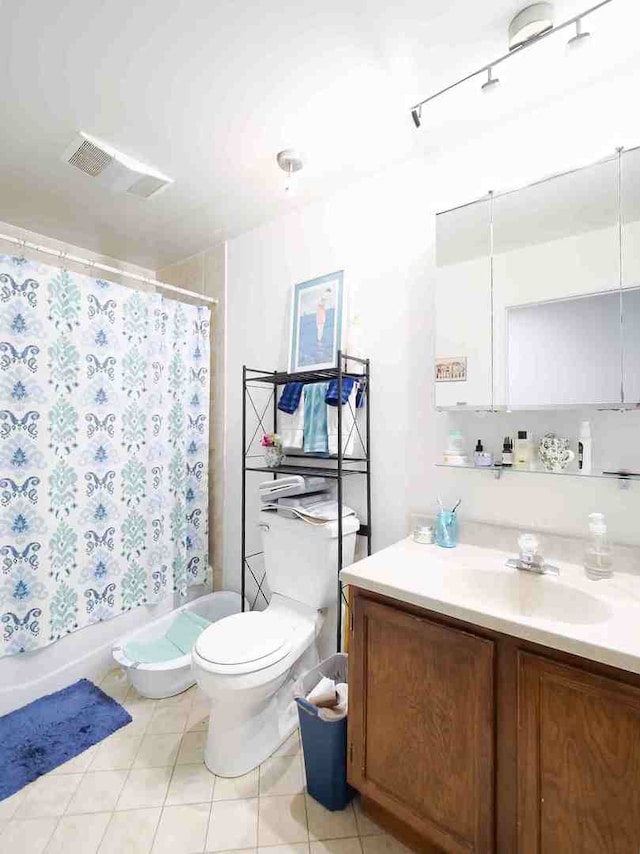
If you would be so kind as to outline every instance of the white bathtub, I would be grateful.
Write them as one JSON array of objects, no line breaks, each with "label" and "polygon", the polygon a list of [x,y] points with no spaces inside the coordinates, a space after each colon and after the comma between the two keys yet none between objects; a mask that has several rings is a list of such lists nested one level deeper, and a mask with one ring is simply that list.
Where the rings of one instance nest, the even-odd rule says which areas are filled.
[{"label": "white bathtub", "polygon": [[191,657],[189,653],[165,662],[153,663],[134,662],[125,654],[125,648],[130,641],[150,641],[164,636],[177,615],[184,611],[191,611],[213,622],[240,611],[241,607],[241,598],[239,594],[227,591],[219,591],[198,598],[119,639],[112,647],[112,653],[115,660],[126,672],[131,685],[143,696],[155,699],[168,697],[183,692],[193,685],[196,681],[191,672]]}]

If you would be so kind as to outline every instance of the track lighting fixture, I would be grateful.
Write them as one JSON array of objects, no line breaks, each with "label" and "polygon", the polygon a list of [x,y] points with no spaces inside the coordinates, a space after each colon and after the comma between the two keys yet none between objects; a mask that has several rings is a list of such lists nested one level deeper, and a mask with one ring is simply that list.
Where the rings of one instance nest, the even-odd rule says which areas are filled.
[{"label": "track lighting fixture", "polygon": [[477,76],[487,74],[487,80],[480,86],[483,93],[495,92],[499,85],[499,78],[494,73],[496,66],[522,51],[531,47],[544,39],[569,26],[575,26],[575,34],[568,42],[568,48],[572,50],[587,44],[591,34],[582,28],[584,18],[612,2],[614,0],[602,0],[574,17],[556,25],[553,24],[553,5],[549,2],[537,2],[521,10],[511,21],[508,34],[509,52],[439,90],[410,108],[411,116],[416,128],[420,128],[422,123],[422,108],[432,101]]},{"label": "track lighting fixture", "polygon": [[591,33],[582,29],[582,19],[578,18],[575,23],[576,31],[575,35],[567,41],[567,48],[572,51],[578,49],[579,49],[589,42],[591,37]]},{"label": "track lighting fixture", "polygon": [[500,83],[499,78],[492,76],[493,69],[489,66],[487,73],[488,74],[487,79],[482,85],[481,88],[484,94],[489,94],[495,92]]}]

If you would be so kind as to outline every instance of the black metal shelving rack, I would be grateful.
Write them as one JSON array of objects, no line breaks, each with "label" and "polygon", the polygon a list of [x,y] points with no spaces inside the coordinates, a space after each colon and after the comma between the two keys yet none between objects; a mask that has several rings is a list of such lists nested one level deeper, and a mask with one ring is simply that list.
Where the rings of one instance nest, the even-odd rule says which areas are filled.
[{"label": "black metal shelving rack", "polygon": [[[337,368],[292,373],[264,371],[243,366],[242,427],[242,499],[241,590],[243,611],[245,604],[247,570],[253,577],[258,591],[250,608],[254,608],[260,593],[266,598],[262,589],[265,579],[264,570],[260,579],[255,575],[249,561],[262,553],[246,554],[246,518],[247,472],[259,472],[271,475],[275,478],[280,474],[318,475],[336,480],[338,509],[337,624],[336,649],[340,651],[342,644],[342,611],[343,591],[339,576],[343,565],[342,533],[343,483],[345,477],[365,477],[366,521],[361,521],[358,535],[365,537],[367,542],[367,555],[372,553],[371,509],[370,396],[370,360],[358,358],[339,351]],[[343,426],[343,409],[351,403],[338,406],[337,433],[338,455],[312,454],[288,455],[284,464],[276,468],[258,464],[257,460],[262,459],[262,454],[251,454],[252,446],[259,432],[278,432],[278,388],[290,382],[314,383],[337,379],[340,400],[342,396],[343,380],[346,376],[364,383],[364,427],[365,435],[363,440],[357,416],[358,410],[354,409],[351,429],[359,441],[361,455],[344,457]],[[251,392],[257,388],[263,389],[272,386],[266,405],[257,406]],[[247,445],[247,423],[248,403],[258,422]],[[314,458],[323,465],[312,465]],[[266,420],[272,423],[271,429],[267,429]]]}]

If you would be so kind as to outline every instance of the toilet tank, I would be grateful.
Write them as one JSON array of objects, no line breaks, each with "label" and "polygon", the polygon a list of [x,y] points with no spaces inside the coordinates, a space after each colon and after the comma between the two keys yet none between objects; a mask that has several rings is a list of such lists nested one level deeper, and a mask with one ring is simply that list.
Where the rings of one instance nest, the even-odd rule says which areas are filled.
[{"label": "toilet tank", "polygon": [[[324,608],[334,603],[336,598],[338,567],[338,520],[318,525],[311,524],[297,518],[288,518],[275,511],[260,511],[260,518],[266,575],[269,587],[273,593],[277,593],[316,609]],[[353,563],[356,534],[359,527],[359,520],[354,515],[343,518],[343,567]]]}]

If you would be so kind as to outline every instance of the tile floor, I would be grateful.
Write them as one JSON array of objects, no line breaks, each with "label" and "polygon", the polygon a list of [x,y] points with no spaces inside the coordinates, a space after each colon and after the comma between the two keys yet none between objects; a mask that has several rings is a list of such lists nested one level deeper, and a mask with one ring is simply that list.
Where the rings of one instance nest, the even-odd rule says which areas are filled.
[{"label": "tile floor", "polygon": [[255,771],[236,779],[217,778],[202,764],[208,709],[203,697],[196,688],[176,697],[155,701],[139,697],[119,671],[113,671],[100,686],[128,709],[133,719],[131,724],[0,803],[0,850],[18,854],[145,854],[193,854],[205,852],[256,854],[397,854],[409,851],[362,814],[357,801],[341,812],[329,812],[305,793],[303,759],[297,732]]}]

